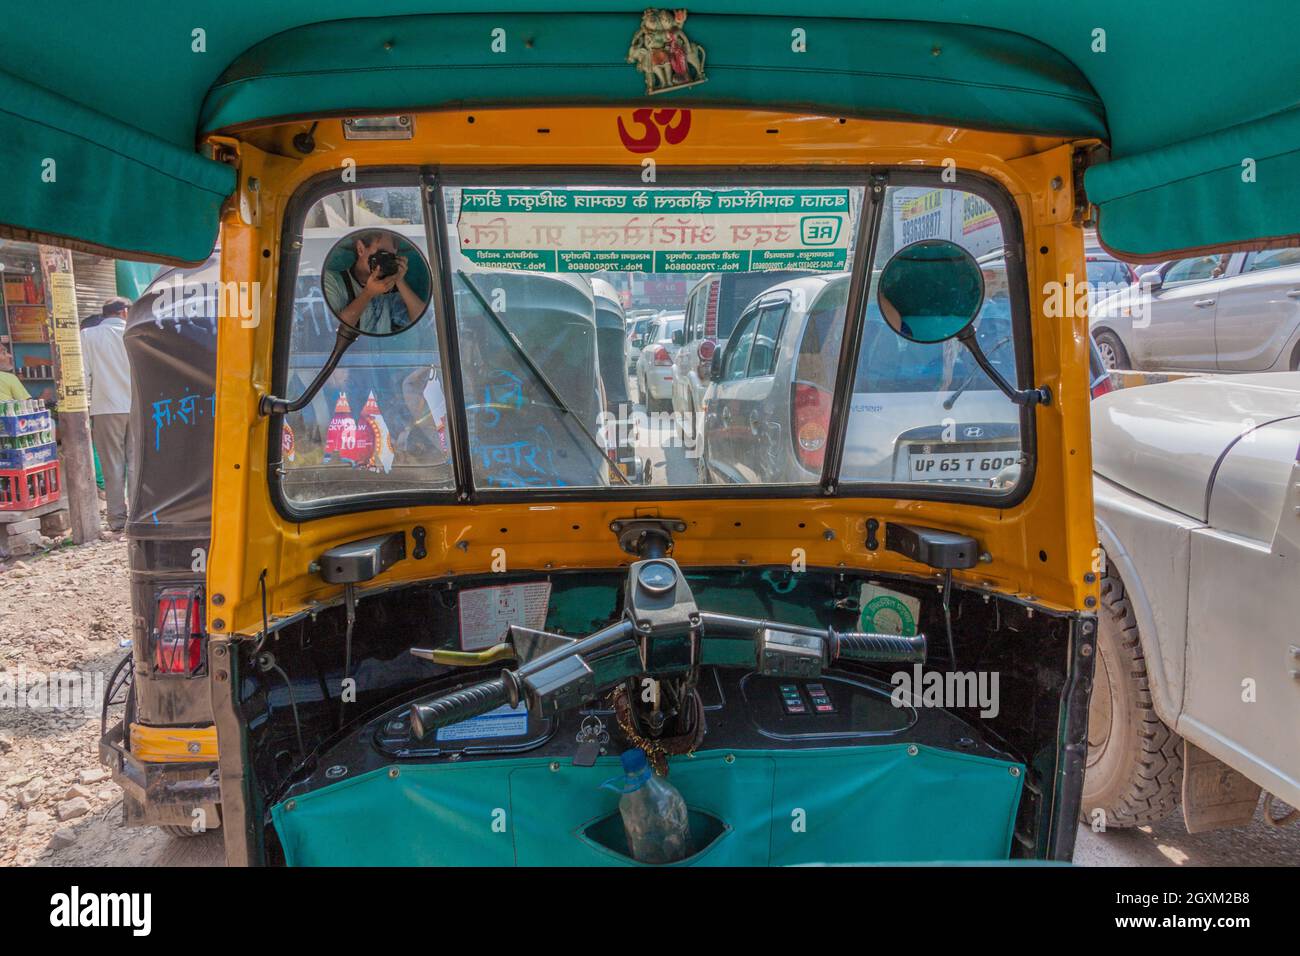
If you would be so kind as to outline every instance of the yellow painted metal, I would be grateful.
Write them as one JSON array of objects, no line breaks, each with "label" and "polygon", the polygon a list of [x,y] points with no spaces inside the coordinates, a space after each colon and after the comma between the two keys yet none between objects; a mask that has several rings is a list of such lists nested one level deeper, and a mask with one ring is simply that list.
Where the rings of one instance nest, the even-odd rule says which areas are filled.
[{"label": "yellow painted metal", "polygon": [[215,726],[192,728],[157,727],[132,723],[130,727],[130,754],[143,763],[187,763],[216,761],[218,756],[217,734]]},{"label": "yellow painted metal", "polygon": [[514,647],[507,643],[500,643],[482,651],[473,652],[438,649],[423,651],[416,655],[437,664],[461,667],[472,667],[483,666],[516,658]]},{"label": "yellow painted metal", "polygon": [[[673,556],[685,566],[787,565],[801,548],[808,566],[931,575],[933,571],[890,552],[865,549],[865,522],[869,517],[932,525],[974,535],[990,559],[956,578],[1049,607],[1084,610],[1095,605],[1099,554],[1092,516],[1086,304],[1064,317],[1048,316],[1044,303],[1059,287],[1074,288],[1086,278],[1082,232],[1074,219],[1072,156],[1075,145],[1061,140],[913,124],[730,110],[694,110],[687,139],[644,154],[628,151],[618,129],[640,131],[630,110],[572,108],[416,114],[410,141],[344,141],[339,120],[320,121],[315,153],[301,158],[290,142],[303,123],[241,131],[237,144],[241,191],[222,217],[222,280],[257,283],[260,321],[222,318],[219,337],[213,531],[206,593],[225,599],[207,610],[211,629],[218,633],[253,634],[262,626],[258,577],[265,568],[271,614],[287,615],[340,597],[339,587],[323,583],[309,566],[328,547],[356,538],[424,525],[428,557],[398,562],[373,585],[494,571],[494,549],[505,547],[508,571],[613,568],[627,561],[608,525],[616,518],[657,515],[685,520]],[[582,502],[388,508],[298,523],[281,518],[271,504],[267,476],[268,423],[257,414],[257,400],[270,389],[276,268],[284,210],[292,192],[316,174],[379,165],[623,166],[638,183],[648,160],[665,166],[910,166],[970,170],[994,178],[1009,191],[1022,217],[1031,294],[1034,382],[1052,389],[1052,405],[1036,408],[1037,474],[1027,498],[1012,508],[913,500],[832,498],[618,502],[598,493]]]}]

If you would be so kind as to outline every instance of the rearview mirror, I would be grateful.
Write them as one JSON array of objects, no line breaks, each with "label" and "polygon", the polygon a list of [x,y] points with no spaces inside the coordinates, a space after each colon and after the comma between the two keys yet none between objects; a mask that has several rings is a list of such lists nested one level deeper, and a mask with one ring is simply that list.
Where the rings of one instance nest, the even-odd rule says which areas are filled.
[{"label": "rearview mirror", "polygon": [[369,336],[396,335],[414,326],[427,311],[430,297],[431,275],[427,260],[410,239],[391,229],[363,228],[349,233],[337,240],[324,260],[321,271],[322,294],[326,304],[339,322]]},{"label": "rearview mirror", "polygon": [[1139,286],[1143,289],[1149,291],[1154,291],[1160,288],[1163,284],[1163,277],[1159,269],[1153,269],[1139,277]]},{"label": "rearview mirror", "polygon": [[944,342],[957,336],[971,326],[983,303],[984,281],[982,273],[974,258],[963,248],[947,240],[931,239],[912,243],[897,251],[885,265],[878,282],[877,301],[884,320],[897,334],[914,342],[930,344]]},{"label": "rearview mirror", "polygon": [[683,330],[673,331],[671,339],[673,345],[678,346],[683,346],[685,341]]}]

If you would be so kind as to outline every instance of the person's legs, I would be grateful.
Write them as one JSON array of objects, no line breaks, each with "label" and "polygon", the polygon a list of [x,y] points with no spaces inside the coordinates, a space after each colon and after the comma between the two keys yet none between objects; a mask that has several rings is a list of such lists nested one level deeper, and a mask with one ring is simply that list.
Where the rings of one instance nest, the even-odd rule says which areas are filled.
[{"label": "person's legs", "polygon": [[91,416],[92,436],[95,448],[100,456],[104,475],[109,529],[115,531],[124,528],[127,518],[126,495],[126,439],[129,414],[107,414]]}]

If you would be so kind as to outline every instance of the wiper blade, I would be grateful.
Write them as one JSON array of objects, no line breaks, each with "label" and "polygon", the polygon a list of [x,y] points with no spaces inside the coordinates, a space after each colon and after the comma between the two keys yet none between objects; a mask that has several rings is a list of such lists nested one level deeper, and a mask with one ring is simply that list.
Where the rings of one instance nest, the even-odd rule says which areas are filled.
[{"label": "wiper blade", "polygon": [[618,466],[611,466],[604,447],[583,425],[580,416],[569,407],[548,377],[532,358],[517,337],[490,305],[482,293],[463,270],[457,270],[457,274],[473,295],[482,309],[492,320],[499,330],[544,388],[557,409],[565,413],[575,421],[579,433],[589,442],[608,471],[616,475],[622,484],[631,485]]},{"label": "wiper blade", "polygon": [[[982,370],[977,365],[968,375],[962,383],[942,405],[945,410],[950,410],[960,397],[973,383]],[[996,343],[986,354],[990,357],[1009,342],[1011,338],[1007,337]]]}]

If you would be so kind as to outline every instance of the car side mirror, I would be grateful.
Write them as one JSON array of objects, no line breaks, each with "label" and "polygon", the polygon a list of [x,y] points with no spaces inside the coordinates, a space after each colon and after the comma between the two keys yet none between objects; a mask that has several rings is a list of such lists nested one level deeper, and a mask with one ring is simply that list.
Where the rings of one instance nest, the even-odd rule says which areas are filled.
[{"label": "car side mirror", "polygon": [[677,346],[681,346],[685,344],[684,332],[680,330],[672,332],[671,340],[673,345]]},{"label": "car side mirror", "polygon": [[1149,291],[1154,291],[1159,289],[1163,284],[1163,277],[1159,270],[1152,270],[1139,277],[1139,286],[1143,289]]}]

